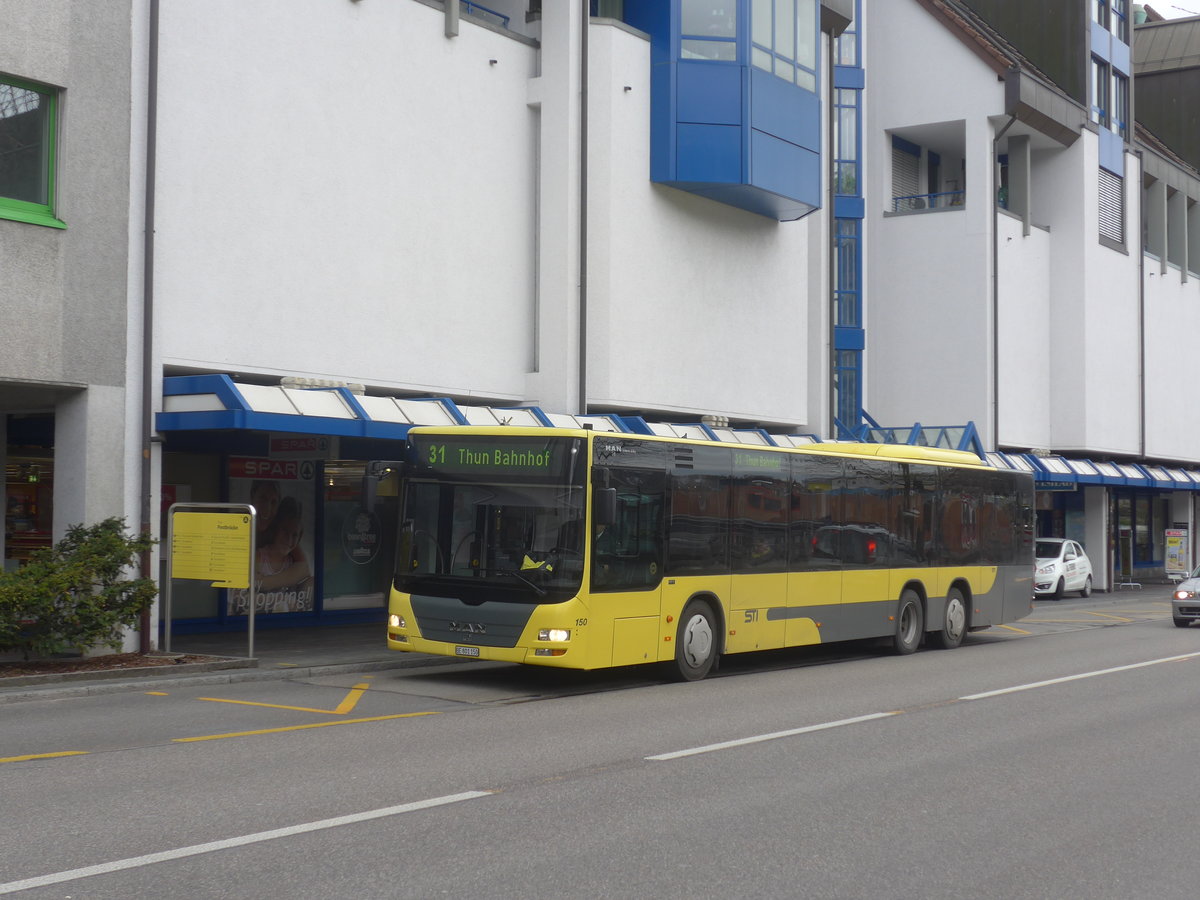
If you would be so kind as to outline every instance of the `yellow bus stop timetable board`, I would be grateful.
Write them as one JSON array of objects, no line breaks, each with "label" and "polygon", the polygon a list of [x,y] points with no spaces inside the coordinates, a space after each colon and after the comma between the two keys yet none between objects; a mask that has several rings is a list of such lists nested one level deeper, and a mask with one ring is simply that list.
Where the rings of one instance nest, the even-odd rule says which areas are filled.
[{"label": "yellow bus stop timetable board", "polygon": [[172,577],[176,578],[212,581],[212,587],[233,588],[249,588],[251,563],[250,557],[253,526],[251,515],[244,513],[183,512],[178,511],[173,514],[171,555],[172,559]]}]

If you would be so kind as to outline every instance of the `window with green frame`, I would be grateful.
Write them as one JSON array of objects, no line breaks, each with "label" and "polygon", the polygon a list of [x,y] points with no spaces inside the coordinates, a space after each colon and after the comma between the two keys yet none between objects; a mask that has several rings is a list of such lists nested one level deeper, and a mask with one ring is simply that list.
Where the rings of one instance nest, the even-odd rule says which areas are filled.
[{"label": "window with green frame", "polygon": [[0,218],[60,228],[66,227],[54,214],[58,95],[54,89],[0,75]]}]

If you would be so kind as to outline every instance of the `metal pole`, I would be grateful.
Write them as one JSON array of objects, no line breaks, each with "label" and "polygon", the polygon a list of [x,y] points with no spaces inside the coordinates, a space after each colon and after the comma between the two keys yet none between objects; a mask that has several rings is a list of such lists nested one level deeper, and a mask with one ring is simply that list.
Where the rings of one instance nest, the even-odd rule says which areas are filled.
[{"label": "metal pole", "polygon": [[165,582],[163,586],[163,614],[164,634],[162,648],[165,652],[169,653],[171,649],[171,600],[173,576],[172,570],[173,562],[173,521],[174,503],[168,511],[167,548],[166,559]]},{"label": "metal pole", "polygon": [[248,505],[250,517],[249,587],[250,600],[248,614],[248,649],[247,658],[254,659],[255,613],[257,596],[256,575],[256,508],[252,505]]}]

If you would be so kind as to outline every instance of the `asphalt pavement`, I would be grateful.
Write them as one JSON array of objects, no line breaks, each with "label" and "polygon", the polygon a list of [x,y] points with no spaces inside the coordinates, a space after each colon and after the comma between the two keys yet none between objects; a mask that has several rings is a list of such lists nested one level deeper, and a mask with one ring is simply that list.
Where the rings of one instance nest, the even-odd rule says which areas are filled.
[{"label": "asphalt pavement", "polygon": [[[0,704],[132,691],[182,684],[222,684],[426,666],[448,665],[461,662],[452,658],[392,651],[386,648],[383,623],[260,630],[256,631],[252,658],[248,655],[249,643],[246,633],[201,634],[172,637],[171,653],[210,656],[211,661],[129,670],[117,670],[34,676],[0,677]],[[1089,598],[1068,597],[1060,601],[1034,600],[1033,612],[1043,609],[1102,609],[1137,602],[1169,603],[1171,585],[1149,584],[1140,589],[1123,588],[1109,592],[1096,592]]]}]

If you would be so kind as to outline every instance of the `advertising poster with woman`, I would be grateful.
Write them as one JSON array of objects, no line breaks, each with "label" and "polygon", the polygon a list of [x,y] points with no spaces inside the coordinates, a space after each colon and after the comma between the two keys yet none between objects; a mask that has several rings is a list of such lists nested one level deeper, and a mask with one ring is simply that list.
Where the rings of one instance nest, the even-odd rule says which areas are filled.
[{"label": "advertising poster with woman", "polygon": [[[315,594],[313,565],[314,501],[314,465],[313,461],[249,458],[231,458],[230,463],[230,502],[251,503],[256,509],[255,615],[313,611]],[[251,592],[247,590],[230,590],[228,615],[248,615]]]}]

